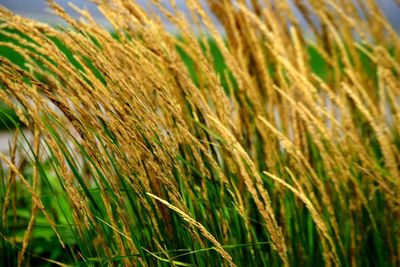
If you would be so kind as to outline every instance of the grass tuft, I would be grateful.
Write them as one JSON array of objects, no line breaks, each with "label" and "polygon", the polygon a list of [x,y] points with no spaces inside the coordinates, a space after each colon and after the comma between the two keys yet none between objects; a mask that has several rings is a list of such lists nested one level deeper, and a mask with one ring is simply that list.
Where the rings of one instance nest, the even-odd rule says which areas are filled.
[{"label": "grass tuft", "polygon": [[[72,19],[56,2],[48,0],[49,5],[69,26],[56,28],[14,14],[0,7],[0,127],[6,129],[11,137],[8,152],[0,152],[0,266],[7,266],[223,266],[400,266],[400,101],[400,43],[398,35],[378,7],[376,1],[275,1],[185,0],[188,13],[175,6],[175,1],[152,1],[147,12],[135,1],[94,1],[113,27],[112,33],[98,25],[88,12],[74,7],[84,19]],[[161,17],[168,20],[176,29],[175,34],[167,31]],[[300,20],[307,21],[307,28],[300,27]]]}]

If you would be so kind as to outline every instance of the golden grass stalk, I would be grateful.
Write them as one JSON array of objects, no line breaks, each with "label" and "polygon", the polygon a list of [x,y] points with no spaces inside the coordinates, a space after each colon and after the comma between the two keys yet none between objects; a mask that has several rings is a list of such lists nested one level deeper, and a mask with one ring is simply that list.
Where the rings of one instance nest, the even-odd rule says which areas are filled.
[{"label": "golden grass stalk", "polygon": [[[17,130],[8,154],[0,153],[1,165],[0,180],[5,189],[0,192],[2,218],[0,228],[13,243],[7,250],[18,249],[17,265],[28,264],[37,238],[37,221],[44,218],[60,245],[54,245],[66,257],[59,261],[150,266],[158,264],[195,265],[351,265],[399,265],[400,159],[400,39],[375,0],[311,0],[276,1],[192,0],[184,1],[186,13],[173,1],[149,1],[147,10],[136,1],[114,0],[94,0],[99,9],[112,26],[112,30],[104,29],[87,11],[71,6],[84,20],[75,19],[54,1],[48,1],[52,10],[70,26],[55,27],[16,15],[4,8],[0,7],[0,100],[18,115]],[[30,214],[22,233],[16,234],[18,209],[27,209]],[[27,132],[33,134],[33,143],[24,146],[21,142]],[[162,20],[166,20],[176,29],[176,33],[168,32]],[[22,205],[25,193],[31,201],[31,206]],[[206,244],[212,244],[214,252],[207,248]],[[60,230],[60,225],[67,225],[66,230]],[[183,218],[189,227],[180,223]]]}]

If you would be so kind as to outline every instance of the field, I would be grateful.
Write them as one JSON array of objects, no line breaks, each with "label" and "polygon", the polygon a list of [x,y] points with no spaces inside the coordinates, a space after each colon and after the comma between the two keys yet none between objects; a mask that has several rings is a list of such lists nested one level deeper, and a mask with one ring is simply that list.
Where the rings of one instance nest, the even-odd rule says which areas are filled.
[{"label": "field", "polygon": [[[285,1],[248,1],[186,0],[188,13],[174,7],[174,1],[151,1],[156,13],[146,12],[133,1],[95,1],[113,27],[112,32],[97,24],[85,10],[76,9],[84,19],[73,19],[53,1],[48,1],[51,8],[68,23],[69,27],[55,27],[18,16],[0,6],[0,129],[9,133],[9,150],[0,154],[0,266],[392,266],[400,265],[400,38],[374,1],[297,0],[290,4]],[[166,30],[160,16],[176,26],[174,34]],[[308,28],[300,27],[299,20],[305,20]]]}]

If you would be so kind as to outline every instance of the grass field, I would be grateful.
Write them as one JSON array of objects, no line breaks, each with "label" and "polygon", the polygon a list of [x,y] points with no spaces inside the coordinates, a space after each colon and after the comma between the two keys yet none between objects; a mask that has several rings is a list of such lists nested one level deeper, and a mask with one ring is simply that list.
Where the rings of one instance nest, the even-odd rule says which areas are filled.
[{"label": "grass field", "polygon": [[[208,0],[208,9],[196,0],[186,0],[191,15],[187,18],[180,10],[152,1],[154,6],[178,28],[178,34],[169,33],[154,14],[146,13],[132,1],[99,1],[99,8],[114,27],[112,33],[96,24],[85,11],[81,11],[87,22],[73,19],[51,0],[49,5],[71,26],[64,28],[53,27],[18,16],[0,8],[0,119],[2,129],[10,132],[10,152],[0,155],[0,266],[343,266],[400,266],[400,39],[374,1],[295,1],[296,12],[284,1],[262,5],[258,2]],[[300,27],[296,16],[302,16],[309,24],[310,35]],[[218,31],[207,9],[222,23],[224,32]]]}]

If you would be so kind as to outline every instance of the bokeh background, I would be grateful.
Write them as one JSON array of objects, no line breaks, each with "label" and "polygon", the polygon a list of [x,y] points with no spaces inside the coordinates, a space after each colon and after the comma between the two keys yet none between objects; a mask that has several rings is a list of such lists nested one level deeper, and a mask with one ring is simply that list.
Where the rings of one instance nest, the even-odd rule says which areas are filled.
[{"label": "bokeh background", "polygon": [[[57,24],[62,23],[56,16],[52,15],[48,8],[47,4],[45,0],[0,0],[0,4],[13,11],[16,13],[35,19],[46,22]],[[74,15],[73,11],[68,5],[68,1],[80,7],[84,7],[88,8],[91,13],[96,19],[98,21],[106,26],[110,26],[106,22],[104,18],[98,10],[97,10],[95,5],[88,0],[56,0],[56,2],[63,6],[70,14]],[[394,3],[394,0],[377,0],[385,13],[386,14],[396,30],[400,33],[400,7]],[[150,2],[149,0],[136,0],[144,6]],[[185,0],[175,0],[179,5],[184,6]]]}]

